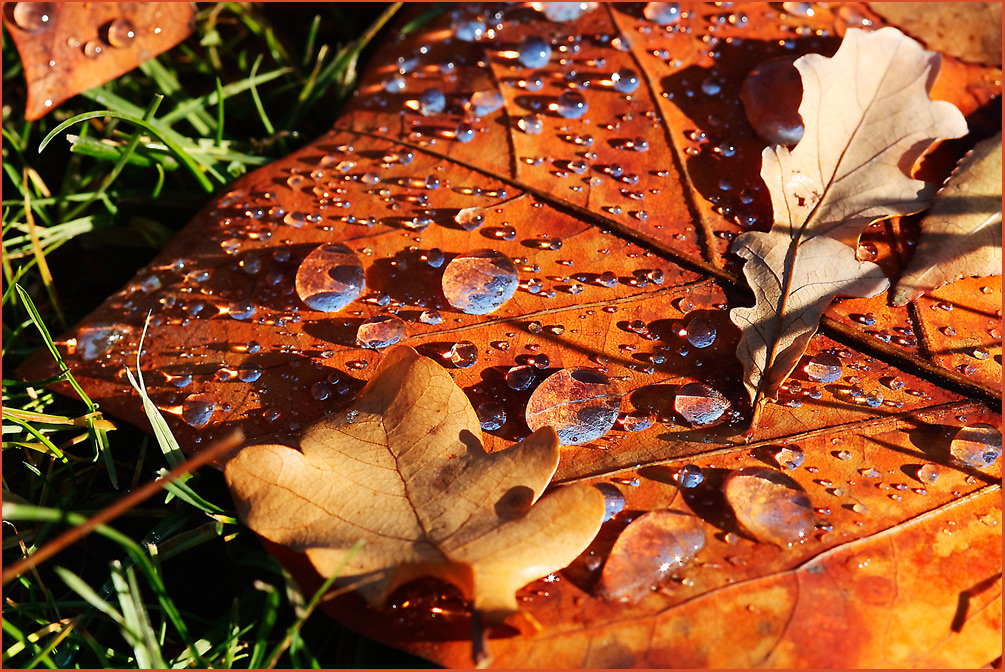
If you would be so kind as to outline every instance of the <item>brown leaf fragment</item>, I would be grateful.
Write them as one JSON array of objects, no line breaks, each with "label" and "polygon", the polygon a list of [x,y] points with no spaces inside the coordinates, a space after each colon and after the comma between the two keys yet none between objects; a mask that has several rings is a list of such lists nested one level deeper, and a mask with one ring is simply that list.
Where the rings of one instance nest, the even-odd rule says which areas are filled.
[{"label": "brown leaf fragment", "polygon": [[[421,576],[439,577],[459,586],[488,625],[518,611],[514,592],[525,584],[566,566],[588,545],[598,531],[604,514],[604,495],[588,484],[563,487],[541,497],[558,464],[558,439],[552,428],[543,428],[511,448],[490,454],[481,449],[479,420],[464,393],[441,366],[407,347],[397,346],[384,356],[375,376],[348,410],[327,417],[305,430],[298,450],[277,444],[247,446],[225,466],[225,473],[242,520],[263,537],[305,554],[323,577],[339,573],[341,583],[365,582],[359,590],[372,604],[379,604],[398,586]],[[359,539],[366,542],[360,552],[349,552]]]},{"label": "brown leaf fragment", "polygon": [[67,98],[113,79],[181,42],[191,33],[194,14],[192,3],[142,3],[11,2],[3,4],[3,20],[22,59],[28,91],[25,118],[30,121],[41,117]]},{"label": "brown leaf fragment", "polygon": [[964,277],[1000,275],[1002,271],[1002,135],[1000,131],[996,136],[980,142],[962,160],[937,195],[930,211],[921,224],[922,233],[917,248],[894,290],[891,302],[896,306],[901,306],[921,295]]},{"label": "brown leaf fragment", "polygon": [[770,192],[775,221],[769,232],[748,232],[735,238],[732,250],[747,260],[743,271],[756,296],[755,306],[734,308],[729,317],[743,330],[737,352],[745,368],[745,385],[756,407],[763,398],[773,398],[798,360],[831,300],[837,296],[872,297],[889,285],[877,265],[855,260],[855,246],[864,227],[874,220],[924,209],[934,189],[905,175],[919,155],[936,139],[963,135],[967,129],[961,112],[949,102],[929,100],[928,87],[941,59],[895,29],[886,28],[871,34],[850,28],[834,58],[811,54],[796,60],[804,91],[799,111],[806,133],[792,152],[782,145],[763,150],[761,175]]},{"label": "brown leaf fragment", "polygon": [[922,41],[931,49],[971,62],[1001,66],[1002,58],[1002,4],[993,2],[870,2],[870,8],[885,19]]}]

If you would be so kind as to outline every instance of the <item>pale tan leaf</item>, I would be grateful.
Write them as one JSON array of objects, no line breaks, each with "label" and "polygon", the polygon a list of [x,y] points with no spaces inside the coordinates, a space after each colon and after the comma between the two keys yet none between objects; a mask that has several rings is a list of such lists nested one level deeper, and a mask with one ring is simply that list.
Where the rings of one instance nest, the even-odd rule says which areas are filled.
[{"label": "pale tan leaf", "polygon": [[[420,576],[436,576],[460,586],[489,623],[518,611],[514,592],[525,584],[566,566],[588,545],[599,529],[605,511],[602,493],[587,485],[563,486],[539,500],[560,459],[557,437],[551,428],[541,429],[511,448],[489,454],[481,446],[479,421],[466,396],[441,366],[403,345],[386,353],[376,374],[349,410],[328,416],[305,431],[298,450],[277,444],[248,446],[226,465],[225,474],[243,521],[262,536],[306,554],[320,574],[328,577],[340,571],[341,582],[367,581],[359,590],[374,604],[380,604],[396,586]],[[362,551],[350,555],[349,550],[359,539],[366,541]]]},{"label": "pale tan leaf", "polygon": [[868,5],[874,11],[909,34],[923,41],[929,48],[967,61],[1000,66],[1002,61],[1002,4],[998,2],[872,2]]},{"label": "pale tan leaf", "polygon": [[737,352],[745,368],[745,385],[755,405],[763,398],[771,398],[792,369],[818,325],[821,314],[836,295],[870,297],[886,289],[887,283],[875,265],[856,261],[854,250],[864,226],[877,219],[924,210],[935,189],[906,175],[919,155],[939,138],[959,137],[968,131],[962,115],[951,103],[929,100],[928,89],[941,59],[898,31],[888,27],[871,34],[851,28],[833,58],[810,54],[795,61],[803,82],[803,98],[799,110],[805,126],[805,134],[793,151],[779,145],[763,151],[761,176],[770,192],[775,221],[769,232],[748,232],[736,238],[732,250],[748,260],[743,270],[757,298],[754,307],[731,310],[731,319],[743,330]]},{"label": "pale tan leaf", "polygon": [[901,306],[925,293],[964,277],[999,275],[1002,271],[1002,135],[1000,131],[996,136],[980,142],[961,161],[935,199],[931,210],[922,222],[922,232],[917,248],[893,291],[892,305]]}]

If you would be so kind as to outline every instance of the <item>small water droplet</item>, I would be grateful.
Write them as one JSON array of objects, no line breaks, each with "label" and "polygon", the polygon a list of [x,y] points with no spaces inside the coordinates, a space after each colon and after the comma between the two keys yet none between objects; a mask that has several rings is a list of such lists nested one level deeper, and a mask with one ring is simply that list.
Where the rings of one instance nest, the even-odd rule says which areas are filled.
[{"label": "small water droplet", "polygon": [[208,423],[217,407],[216,403],[211,395],[203,393],[199,393],[188,396],[182,403],[181,414],[183,420],[192,427],[201,427]]},{"label": "small water droplet", "polygon": [[442,91],[436,88],[426,88],[420,95],[416,103],[416,110],[424,116],[429,116],[440,113],[445,109],[446,103],[446,98]]},{"label": "small water droplet", "polygon": [[453,220],[462,227],[466,231],[471,231],[480,227],[485,222],[485,212],[484,208],[478,207],[468,207],[460,210]]},{"label": "small water droplet", "polygon": [[467,314],[483,315],[497,310],[513,296],[519,284],[516,267],[510,258],[497,251],[489,249],[479,249],[457,256],[445,268],[442,280],[442,286],[445,298],[455,308]]},{"label": "small water droplet", "polygon": [[97,58],[103,52],[103,45],[97,40],[91,40],[83,45],[83,54],[87,57],[93,59]]},{"label": "small water droplet", "polygon": [[927,485],[933,485],[937,480],[941,474],[941,467],[938,465],[930,463],[926,463],[919,468],[917,472],[917,477],[919,481]]},{"label": "small water droplet", "polygon": [[704,481],[704,475],[699,466],[692,464],[688,464],[683,466],[674,474],[673,478],[681,488],[691,489],[696,487]]},{"label": "small water droplet", "polygon": [[119,326],[100,324],[90,325],[82,328],[77,336],[76,352],[80,352],[82,359],[91,361],[108,354],[125,336],[125,332]]},{"label": "small water droplet", "polygon": [[958,431],[950,445],[950,452],[956,460],[967,466],[980,469],[991,466],[1000,457],[1002,449],[1002,435],[999,429],[991,425],[983,423],[965,426]]},{"label": "small water droplet", "polygon": [[363,321],[358,328],[356,338],[357,344],[361,347],[373,349],[383,349],[395,344],[407,336],[407,329],[403,320],[395,315],[381,315],[369,318]]},{"label": "small water droplet", "polygon": [[535,368],[528,365],[521,365],[510,368],[505,375],[505,381],[508,387],[515,390],[526,390],[531,386],[535,379]]},{"label": "small water droplet", "polygon": [[814,513],[808,496],[800,484],[784,473],[765,467],[745,467],[732,472],[727,476],[723,488],[726,499],[733,511],[740,526],[756,539],[784,546],[810,534],[814,525]]},{"label": "small water droplet", "polygon": [[611,79],[613,88],[620,93],[630,94],[637,90],[639,83],[639,78],[637,73],[633,69],[625,68],[613,73]]},{"label": "small water droplet", "polygon": [[330,387],[325,382],[317,382],[310,386],[310,390],[311,396],[318,401],[324,401],[330,397],[331,393]]},{"label": "small water droplet", "polygon": [[577,119],[584,115],[588,109],[588,105],[584,97],[576,91],[566,91],[559,96],[556,102],[556,112],[561,116],[567,119]]},{"label": "small water droplet", "polygon": [[701,317],[694,317],[688,323],[687,328],[687,339],[690,344],[697,348],[706,348],[712,345],[716,339],[717,333],[716,326],[708,320]]},{"label": "small water droplet", "polygon": [[608,433],[612,428],[619,414],[621,399],[617,386],[606,376],[596,370],[585,368],[561,369],[547,378],[535,389],[528,402],[526,410],[526,422],[533,431],[550,424],[558,434],[560,443],[564,445],[582,445],[593,441]]},{"label": "small water droplet", "polygon": [[718,391],[701,383],[690,383],[681,387],[678,391],[674,401],[675,410],[688,422],[694,425],[707,425],[719,419],[730,406],[729,401]]},{"label": "small water droplet", "polygon": [[328,313],[342,310],[362,294],[366,286],[363,266],[354,252],[343,244],[326,244],[320,246],[307,255],[298,269],[295,281],[296,292],[303,302],[312,309]]},{"label": "small water droplet", "polygon": [[517,121],[518,128],[528,135],[539,135],[543,130],[543,121],[537,114],[528,114],[527,115],[520,117]]},{"label": "small water droplet", "polygon": [[478,349],[471,341],[462,341],[454,344],[450,349],[448,355],[452,363],[458,368],[470,368],[478,361]]},{"label": "small water droplet", "polygon": [[779,466],[786,469],[793,470],[799,467],[805,459],[805,454],[803,450],[797,446],[790,444],[779,448],[775,453],[774,457]]}]

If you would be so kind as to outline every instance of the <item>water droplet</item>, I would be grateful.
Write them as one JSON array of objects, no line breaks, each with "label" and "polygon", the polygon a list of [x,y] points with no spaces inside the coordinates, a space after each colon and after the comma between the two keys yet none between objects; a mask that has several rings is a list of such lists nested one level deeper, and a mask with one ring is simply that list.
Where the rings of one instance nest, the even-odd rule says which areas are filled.
[{"label": "water droplet", "polygon": [[701,383],[689,383],[679,389],[675,398],[674,405],[675,409],[685,420],[694,425],[707,425],[719,419],[730,406],[729,401],[718,391]]},{"label": "water droplet", "polygon": [[638,602],[656,588],[667,582],[703,548],[706,542],[705,524],[697,516],[670,510],[659,510],[644,514],[630,523],[615,542],[601,575],[600,592],[606,599],[622,602]]},{"label": "water droplet", "polygon": [[330,397],[331,393],[330,387],[325,382],[317,382],[310,386],[310,390],[311,396],[318,401],[324,401]]},{"label": "water droplet", "polygon": [[501,94],[495,90],[486,90],[473,93],[469,100],[469,108],[472,114],[479,117],[492,113],[502,107],[504,100]]},{"label": "water droplet", "polygon": [[369,318],[363,321],[357,329],[356,343],[361,347],[373,349],[382,349],[393,345],[407,336],[407,329],[403,320],[395,315],[382,315]]},{"label": "water droplet", "polygon": [[543,122],[539,116],[535,114],[528,114],[518,119],[517,126],[525,133],[529,135],[539,135],[543,130]]},{"label": "water droplet", "polygon": [[521,365],[510,368],[505,375],[505,381],[508,387],[515,390],[526,390],[531,386],[535,379],[535,368],[528,365]]},{"label": "water droplet", "polygon": [[699,466],[692,464],[688,464],[683,466],[674,474],[673,478],[681,488],[691,489],[696,487],[704,481],[704,475]]},{"label": "water droplet", "polygon": [[54,7],[53,3],[47,2],[19,2],[14,4],[12,12],[12,17],[16,25],[23,30],[30,33],[37,33],[49,28],[52,23],[52,19]]},{"label": "water droplet", "polygon": [[182,403],[181,414],[183,420],[192,427],[201,427],[209,422],[217,407],[216,403],[211,395],[203,393],[189,395]]},{"label": "water droplet", "polygon": [[835,356],[828,353],[821,353],[812,357],[803,370],[812,381],[820,383],[828,383],[836,381],[841,377],[842,371],[842,362]]},{"label": "water droplet", "polygon": [[605,514],[602,522],[606,522],[611,519],[623,510],[625,505],[625,499],[623,494],[617,486],[603,482],[597,483],[593,486],[602,492],[605,502]]},{"label": "water droplet", "polygon": [[674,2],[648,2],[643,11],[645,18],[659,25],[671,25],[680,21],[681,17],[681,12],[679,4]]},{"label": "water droplet", "polygon": [[701,317],[694,317],[688,323],[687,328],[687,339],[690,344],[697,348],[705,348],[711,346],[714,342],[717,335],[717,331],[715,325],[708,320]]},{"label": "water droplet", "polygon": [[434,309],[426,309],[419,315],[419,321],[424,324],[430,325],[434,325],[438,324],[442,321],[442,317],[438,311]]},{"label": "water droplet", "polygon": [[559,96],[556,102],[556,112],[561,116],[568,119],[579,119],[588,109],[588,105],[584,97],[576,91],[566,91]]},{"label": "water droplet", "polygon": [[499,429],[506,423],[506,413],[504,408],[499,404],[495,402],[487,402],[479,405],[476,411],[482,430],[487,431],[494,431]]},{"label": "water droplet", "polygon": [[621,418],[620,423],[625,432],[632,432],[643,431],[650,428],[654,422],[650,414],[628,414]]},{"label": "water droplet", "polygon": [[598,3],[594,2],[533,2],[529,4],[537,11],[541,12],[550,20],[556,22],[565,22],[574,21],[584,14],[593,10],[597,7]]},{"label": "water droplet", "polygon": [[255,382],[260,378],[263,372],[262,367],[253,363],[244,363],[238,366],[237,373],[238,378],[243,382]]},{"label": "water droplet", "polygon": [[424,116],[430,116],[442,112],[446,105],[446,98],[442,91],[436,88],[428,88],[419,95],[416,108],[418,112]]},{"label": "water droplet", "polygon": [[802,120],[797,111],[802,97],[802,81],[790,57],[767,61],[750,70],[741,87],[740,98],[749,121],[758,135],[771,143],[793,146],[798,143],[804,132]]},{"label": "water droplet", "polygon": [[478,207],[468,207],[460,210],[454,218],[455,222],[461,226],[466,231],[471,231],[480,227],[485,222],[485,212],[484,208]]},{"label": "water droplet", "polygon": [[76,352],[80,353],[83,359],[91,361],[108,354],[114,347],[118,343],[123,339],[125,332],[119,327],[112,325],[93,324],[82,328],[77,336]]},{"label": "water droplet", "polygon": [[315,249],[304,259],[297,271],[295,282],[296,292],[303,302],[312,309],[327,313],[336,312],[344,308],[361,295],[365,289],[365,272],[359,259],[353,251],[341,244],[325,244]]},{"label": "water droplet", "polygon": [[815,10],[812,3],[806,2],[783,2],[782,5],[783,9],[789,14],[795,17],[802,18],[807,18],[815,16]]},{"label": "water droplet", "polygon": [[538,36],[528,36],[523,39],[518,49],[518,59],[523,66],[530,68],[543,68],[548,64],[552,51],[551,46],[542,38]]},{"label": "water droplet", "polygon": [[582,445],[593,441],[607,434],[612,428],[619,414],[621,399],[616,385],[606,376],[591,368],[561,369],[547,378],[535,389],[528,402],[526,410],[526,422],[533,431],[549,425],[555,429],[562,445]]},{"label": "water droplet", "polygon": [[97,40],[91,40],[84,44],[83,53],[86,57],[94,59],[98,57],[103,52],[103,45]]},{"label": "water droplet", "polygon": [[482,19],[478,18],[473,20],[467,20],[460,23],[455,26],[455,34],[458,39],[463,41],[470,42],[476,41],[480,39],[484,36],[486,29],[486,25]]},{"label": "water droplet", "polygon": [[919,481],[927,485],[931,485],[935,483],[941,474],[941,467],[935,464],[927,463],[918,468],[917,477]]},{"label": "water droplet", "polygon": [[129,45],[136,36],[135,28],[131,22],[127,19],[121,17],[114,20],[109,24],[107,36],[108,42],[112,47],[121,48]]},{"label": "water droplet", "polygon": [[795,445],[787,445],[778,449],[775,453],[774,457],[779,466],[786,469],[793,470],[799,467],[803,462],[805,458],[805,454],[802,449]]},{"label": "water droplet", "polygon": [[950,451],[953,457],[961,463],[974,468],[983,468],[991,466],[1000,457],[1002,449],[1002,437],[1000,429],[988,424],[979,423],[961,428],[950,443]]},{"label": "water droplet", "polygon": [[613,88],[620,93],[630,94],[637,90],[639,83],[639,78],[637,73],[633,69],[624,68],[612,74],[611,79]]},{"label": "water droplet", "polygon": [[732,508],[740,526],[757,540],[774,543],[783,546],[806,536],[813,529],[814,523],[813,509],[808,496],[799,483],[784,473],[765,467],[746,467],[734,471],[727,476],[723,486],[726,499]]},{"label": "water droplet", "polygon": [[457,256],[445,268],[442,280],[442,288],[447,301],[455,308],[465,313],[479,315],[491,313],[499,308],[513,296],[519,284],[516,267],[508,257],[499,252],[489,249],[479,249]]},{"label": "water droplet", "polygon": [[878,390],[874,390],[866,394],[864,398],[867,405],[871,407],[878,407],[882,405],[884,399],[882,393]]},{"label": "water droplet", "polygon": [[470,368],[478,361],[478,349],[471,341],[462,341],[454,344],[451,348],[448,354],[451,361],[457,368]]}]

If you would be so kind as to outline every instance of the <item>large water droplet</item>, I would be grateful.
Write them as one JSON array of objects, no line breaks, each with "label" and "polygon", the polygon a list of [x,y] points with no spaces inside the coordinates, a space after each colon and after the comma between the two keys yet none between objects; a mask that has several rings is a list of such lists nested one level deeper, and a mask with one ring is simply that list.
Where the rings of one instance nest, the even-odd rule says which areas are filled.
[{"label": "large water droplet", "polygon": [[112,47],[121,48],[129,45],[136,36],[135,26],[126,18],[121,17],[112,21],[108,27],[107,38],[108,42]]},{"label": "large water droplet", "polygon": [[23,30],[30,33],[38,33],[50,27],[52,23],[54,4],[49,2],[19,2],[14,5],[12,12],[12,17],[16,25]]},{"label": "large water droplet", "polygon": [[538,36],[528,36],[523,39],[518,49],[518,59],[523,66],[530,68],[543,68],[548,64],[552,51],[551,46],[542,38]]},{"label": "large water droplet", "polygon": [[183,420],[192,427],[200,427],[208,423],[216,409],[217,405],[211,394],[199,393],[188,396],[182,403],[181,415]]},{"label": "large water droplet", "polygon": [[648,2],[643,11],[645,18],[659,25],[671,25],[677,23],[681,18],[681,12],[679,4],[674,2]]},{"label": "large water droplet", "polygon": [[834,355],[827,353],[821,353],[812,357],[803,370],[812,381],[820,383],[828,383],[836,381],[841,377],[842,371],[842,364],[839,358]]},{"label": "large water droplet", "polygon": [[487,402],[479,405],[476,411],[482,430],[487,431],[494,431],[500,429],[506,421],[506,414],[505,410],[499,403],[493,402]]},{"label": "large water droplet", "polygon": [[584,14],[593,10],[597,7],[598,3],[594,2],[532,2],[531,5],[534,9],[542,13],[550,20],[556,22],[565,22],[574,21]]},{"label": "large water droplet", "polygon": [[562,445],[582,445],[598,439],[610,431],[618,417],[621,401],[620,392],[615,384],[606,376],[591,368],[562,369],[547,378],[535,389],[527,404],[526,419],[528,425],[533,431],[545,426],[553,426]]},{"label": "large water droplet", "polygon": [[593,484],[604,495],[605,505],[605,514],[602,522],[606,522],[611,519],[623,510],[625,505],[625,499],[623,494],[617,486],[609,483],[602,482]]},{"label": "large water droplet", "polygon": [[705,524],[694,515],[668,510],[659,510],[647,513],[634,520],[620,535],[612,549],[602,572],[600,590],[605,598],[621,602],[637,602],[672,578],[704,547],[706,541]]},{"label": "large water droplet", "polygon": [[295,282],[297,294],[308,307],[323,312],[335,312],[341,310],[361,295],[365,288],[365,272],[359,259],[353,251],[341,244],[325,244],[312,251],[303,261],[297,271]]},{"label": "large water droplet", "polygon": [[715,341],[717,334],[716,326],[708,320],[701,317],[694,317],[689,322],[686,328],[687,332],[687,339],[690,344],[697,348],[705,348],[711,346]]},{"label": "large water droplet", "polygon": [[757,540],[769,542],[783,546],[804,537],[812,531],[814,524],[813,509],[808,496],[800,484],[784,473],[765,467],[747,467],[731,472],[724,482],[724,494],[742,528]]},{"label": "large water droplet", "polygon": [[488,249],[479,249],[457,256],[445,268],[442,280],[443,293],[448,302],[455,308],[465,313],[479,315],[491,313],[500,307],[513,296],[519,285],[516,266],[508,257],[497,251]]},{"label": "large water droplet", "polygon": [[358,345],[365,348],[382,349],[393,345],[406,337],[407,333],[406,325],[402,319],[394,315],[379,315],[363,321],[358,328],[356,339]]},{"label": "large water droplet", "polygon": [[798,109],[802,96],[802,81],[791,57],[768,61],[757,66],[749,72],[741,87],[740,96],[748,119],[756,132],[768,142],[790,146],[797,145],[805,130]]},{"label": "large water droplet", "polygon": [[719,419],[730,406],[729,401],[718,391],[701,383],[690,383],[680,388],[675,398],[674,405],[676,411],[688,422],[695,425],[707,425]]},{"label": "large water droplet", "polygon": [[983,468],[991,466],[1000,457],[1002,449],[1002,437],[1000,429],[988,424],[979,423],[961,428],[953,439],[950,445],[950,451],[953,457],[961,463],[974,468]]}]

